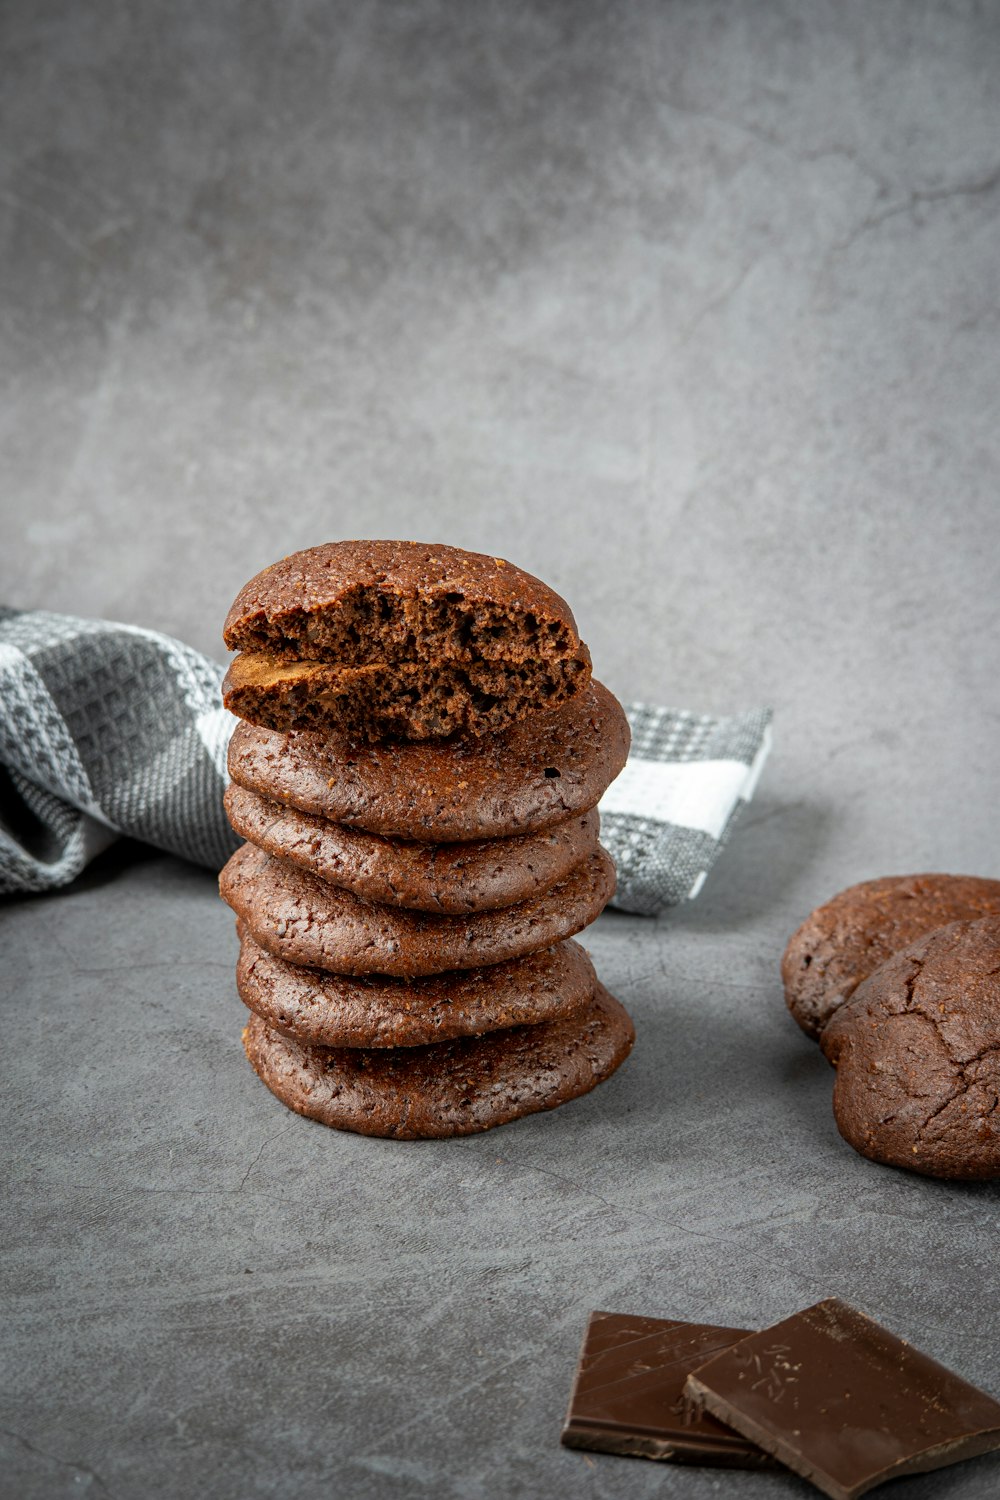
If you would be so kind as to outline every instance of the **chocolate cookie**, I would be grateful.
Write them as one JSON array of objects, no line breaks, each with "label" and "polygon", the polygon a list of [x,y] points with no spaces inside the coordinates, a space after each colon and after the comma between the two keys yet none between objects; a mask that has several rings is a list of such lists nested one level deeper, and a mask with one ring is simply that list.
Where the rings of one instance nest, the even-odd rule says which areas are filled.
[{"label": "chocolate cookie", "polygon": [[503,908],[547,890],[596,848],[600,821],[596,809],[535,834],[462,843],[434,844],[391,840],[284,807],[232,782],[224,798],[229,821],[239,835],[269,852],[373,902],[452,914]]},{"label": "chocolate cookie", "polygon": [[332,730],[364,739],[421,739],[500,732],[518,719],[566,701],[585,687],[592,667],[568,607],[550,588],[504,561],[451,548],[401,542],[343,542],[308,549],[271,566],[244,588],[230,613],[224,632],[227,644],[241,650],[222,684],[225,706],[248,721],[274,730]]},{"label": "chocolate cookie", "polygon": [[356,666],[377,662],[428,661],[445,657],[456,660],[520,660],[574,656],[582,645],[569,607],[548,585],[504,560],[443,545],[410,541],[360,541],[327,543],[292,554],[264,569],[244,586],[230,610],[224,628],[224,641],[231,650],[262,652],[287,659],[322,661]]},{"label": "chocolate cookie", "polygon": [[858,1152],[874,1160],[940,1178],[985,1179],[1000,1175],[1000,915],[943,926],[893,955],[871,974],[824,1028],[821,1045],[837,1070],[833,1112],[841,1134]]},{"label": "chocolate cookie", "polygon": [[285,962],[326,969],[339,974],[380,974],[409,978],[507,961],[539,950],[576,933],[595,920],[615,890],[614,863],[601,847],[550,891],[508,908],[460,916],[445,916],[365,902],[350,893],[246,843],[230,859],[220,875],[220,891],[255,941]]},{"label": "chocolate cookie", "polygon": [[551,827],[593,807],[626,762],[630,730],[622,708],[605,687],[593,681],[584,692],[557,710],[517,724],[500,735],[470,740],[432,741],[376,745],[355,743],[349,737],[297,731],[285,735],[244,724],[236,726],[229,747],[229,772],[234,781],[260,795],[318,816],[389,837],[435,842],[478,840],[516,835]]},{"label": "chocolate cookie", "polygon": [[781,965],[786,1003],[793,1017],[807,1034],[817,1039],[837,1009],[852,995],[857,985],[895,952],[937,927],[957,920],[971,920],[1000,910],[1000,880],[937,873],[870,880],[846,889],[815,910],[789,940]]},{"label": "chocolate cookie", "polygon": [[590,655],[582,645],[578,657],[556,661],[496,662],[375,662],[356,667],[309,661],[290,662],[264,653],[239,654],[230,665],[223,683],[224,706],[247,721],[274,730],[330,730],[368,740],[395,738],[420,741],[458,734],[477,735],[501,732],[518,719],[564,702],[582,689],[590,678]]},{"label": "chocolate cookie", "polygon": [[335,1128],[400,1139],[445,1138],[476,1133],[538,1111],[551,1109],[585,1093],[610,1076],[628,1055],[634,1040],[634,1026],[624,1008],[599,984],[590,1002],[563,1019],[428,1046],[399,1049],[306,1048],[270,1029],[254,1015],[243,1034],[250,1064],[275,1095],[290,1108]]},{"label": "chocolate cookie", "polygon": [[353,1047],[407,1047],[553,1020],[579,1008],[592,994],[598,980],[585,950],[570,940],[510,962],[407,981],[381,977],[348,977],[285,963],[262,949],[244,930],[236,979],[241,999],[271,1027],[305,1045]]}]

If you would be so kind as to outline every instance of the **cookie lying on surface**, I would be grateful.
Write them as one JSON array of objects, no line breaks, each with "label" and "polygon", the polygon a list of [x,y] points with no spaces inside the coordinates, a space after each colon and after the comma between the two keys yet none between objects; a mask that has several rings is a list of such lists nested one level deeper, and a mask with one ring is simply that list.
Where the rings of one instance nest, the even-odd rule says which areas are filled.
[{"label": "cookie lying on surface", "polygon": [[503,560],[444,546],[409,542],[356,542],[327,543],[292,555],[262,571],[241,590],[228,615],[224,631],[226,645],[241,652],[229,669],[223,689],[226,706],[249,721],[273,729],[333,729],[366,739],[393,737],[420,739],[497,732],[544,707],[554,708],[582,690],[590,679],[590,658],[567,604],[544,583]]},{"label": "cookie lying on surface", "polygon": [[287,1107],[335,1128],[400,1139],[469,1135],[538,1111],[548,1110],[590,1091],[614,1072],[631,1050],[635,1031],[625,1009],[598,984],[591,998],[565,1018],[422,1047],[375,1049],[304,1047],[271,1029],[255,1014],[243,1033],[247,1057],[262,1080]]},{"label": "cookie lying on surface", "polygon": [[548,890],[597,847],[599,816],[595,809],[541,832],[508,838],[436,844],[383,838],[276,803],[232,782],[224,797],[228,817],[236,833],[265,850],[369,901],[448,914],[458,914],[506,907]]},{"label": "cookie lying on surface", "polygon": [[942,874],[923,874],[869,880],[844,890],[810,914],[788,942],[781,967],[786,1003],[792,1015],[807,1034],[818,1040],[829,1021],[865,978],[894,953],[927,933],[949,922],[972,920],[1000,910],[1000,880]]},{"label": "cookie lying on surface", "polygon": [[614,864],[600,846],[552,889],[511,907],[456,916],[433,914],[403,907],[371,904],[248,843],[233,855],[220,874],[220,892],[258,944],[285,961],[351,975],[376,973],[407,978],[510,961],[574,935],[595,920],[615,890]]},{"label": "cookie lying on surface", "polygon": [[509,837],[548,828],[594,807],[627,760],[630,738],[629,724],[618,701],[595,680],[571,702],[496,734],[463,740],[380,743],[356,743],[343,734],[294,731],[286,735],[245,723],[237,726],[230,741],[227,764],[234,782],[267,798],[315,815],[388,837],[437,843]]},{"label": "cookie lying on surface", "polygon": [[987,1179],[1000,1176],[1000,915],[946,925],[895,953],[862,983],[822,1031],[821,1046],[837,1070],[833,1112],[841,1134],[857,1151],[871,1159],[940,1178]]},{"label": "cookie lying on surface", "polygon": [[282,962],[257,944],[241,925],[241,949],[236,982],[242,1001],[271,1028],[305,1045],[377,1048],[415,1046],[557,1019],[578,1009],[594,992],[597,977],[586,951],[571,939],[510,962],[405,981],[380,975],[351,977]]}]

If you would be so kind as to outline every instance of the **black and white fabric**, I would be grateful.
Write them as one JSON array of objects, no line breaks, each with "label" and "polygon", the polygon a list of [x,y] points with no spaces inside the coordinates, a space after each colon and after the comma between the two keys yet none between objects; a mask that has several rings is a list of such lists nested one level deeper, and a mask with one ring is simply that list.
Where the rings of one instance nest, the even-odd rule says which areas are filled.
[{"label": "black and white fabric", "polygon": [[[219,868],[239,842],[227,823],[222,806],[228,741],[236,720],[220,704],[221,666],[174,639],[139,627],[0,607],[0,893],[39,892],[66,885],[120,833],[212,868]],[[633,705],[628,710],[634,745],[627,766],[601,802],[602,838],[618,865],[619,885],[614,904],[624,910],[650,914],[697,894],[742,807],[751,795],[769,746],[769,712],[763,709],[734,718],[709,718],[678,710]]]},{"label": "black and white fabric", "polygon": [[0,892],[51,890],[71,881],[119,832],[205,865],[219,867],[238,844],[221,807],[226,749],[235,720],[220,704],[221,669],[199,653],[166,636],[141,628],[38,611],[0,610]]},{"label": "black and white fabric", "polygon": [[770,709],[757,709],[737,716],[713,717],[677,709],[634,704],[625,706],[633,734],[628,764],[600,801],[601,840],[615,861],[619,882],[613,905],[630,912],[651,915],[697,895],[744,807],[752,796],[771,745]]}]

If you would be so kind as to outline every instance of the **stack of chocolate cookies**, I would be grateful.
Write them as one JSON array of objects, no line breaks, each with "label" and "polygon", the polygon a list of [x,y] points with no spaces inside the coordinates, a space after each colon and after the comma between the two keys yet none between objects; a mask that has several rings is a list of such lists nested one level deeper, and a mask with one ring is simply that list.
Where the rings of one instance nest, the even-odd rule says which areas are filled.
[{"label": "stack of chocolate cookies", "polygon": [[246,843],[221,872],[221,892],[236,914],[241,941],[237,986],[252,1015],[243,1040],[254,1070],[287,1106],[331,1126],[400,1139],[474,1133],[582,1095],[610,1075],[627,1056],[635,1035],[623,1007],[602,987],[584,950],[570,938],[594,920],[614,892],[614,866],[598,841],[597,801],[625,763],[630,734],[621,706],[590,674],[590,659],[566,604],[545,585],[504,561],[445,547],[399,542],[346,542],[311,548],[267,568],[242,589],[225,623],[226,644],[239,651],[223,684],[226,704],[243,719],[230,743],[227,815]]}]

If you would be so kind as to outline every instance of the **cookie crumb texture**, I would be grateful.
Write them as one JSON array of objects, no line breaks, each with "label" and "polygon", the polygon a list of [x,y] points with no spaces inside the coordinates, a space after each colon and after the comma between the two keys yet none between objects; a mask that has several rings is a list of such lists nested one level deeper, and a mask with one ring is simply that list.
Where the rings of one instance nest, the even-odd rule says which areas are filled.
[{"label": "cookie crumb texture", "polygon": [[240,654],[231,663],[223,684],[223,702],[230,711],[247,721],[274,730],[330,730],[368,740],[394,738],[420,740],[444,738],[461,733],[475,735],[497,733],[540,708],[559,706],[587,685],[591,671],[589,654],[583,645],[577,657],[559,660],[460,662],[449,661],[377,662],[355,667],[308,661],[284,661],[266,654]]},{"label": "cookie crumb texture", "polygon": [[229,649],[264,653],[291,660],[325,661],[357,666],[378,662],[430,661],[444,656],[458,661],[552,659],[575,655],[581,644],[570,608],[550,587],[507,561],[442,545],[392,541],[342,541],[299,551],[264,569],[241,590],[227,617],[223,636]]},{"label": "cookie crumb texture", "polygon": [[811,913],[790,939],[782,960],[781,970],[787,1008],[803,1030],[816,1041],[841,1006],[853,995],[858,985],[893,954],[937,928],[956,921],[971,921],[1000,911],[1000,881],[977,877],[934,873],[880,878],[851,886]]},{"label": "cookie crumb texture", "polygon": [[833,1112],[841,1134],[857,1151],[873,1160],[938,1178],[979,1180],[1000,1177],[1000,915],[947,925],[894,955],[863,982],[822,1033],[822,1048],[837,1070]]},{"label": "cookie crumb texture", "polygon": [[599,985],[589,1001],[567,1018],[424,1047],[375,1049],[304,1047],[268,1028],[259,1016],[253,1015],[243,1034],[248,1059],[262,1080],[287,1107],[335,1128],[397,1139],[446,1138],[478,1133],[532,1113],[552,1109],[586,1093],[608,1078],[626,1058],[634,1042],[634,1027],[624,1008]]},{"label": "cookie crumb texture", "polygon": [[226,706],[246,720],[273,729],[331,729],[374,740],[389,737],[420,739],[497,732],[526,715],[562,703],[587,686],[592,665],[567,604],[544,583],[501,559],[434,544],[388,541],[331,543],[296,553],[264,570],[243,588],[229,613],[223,635],[228,646],[243,653],[232,663],[223,688]]}]

